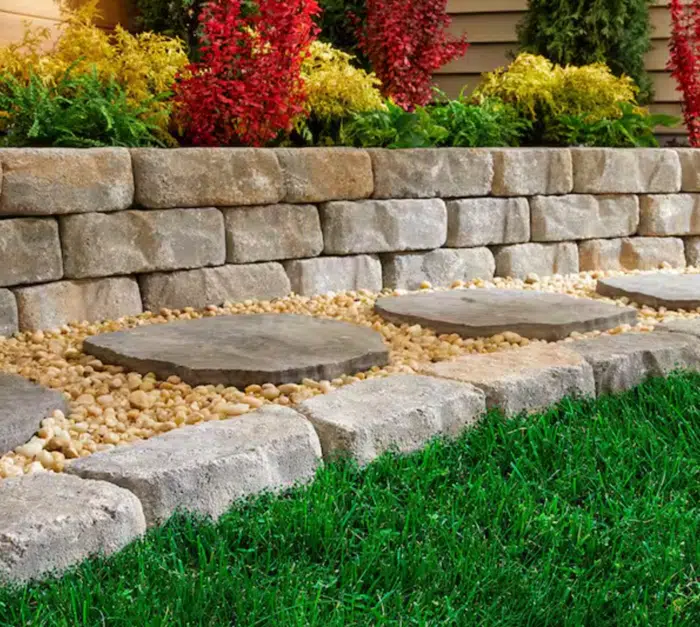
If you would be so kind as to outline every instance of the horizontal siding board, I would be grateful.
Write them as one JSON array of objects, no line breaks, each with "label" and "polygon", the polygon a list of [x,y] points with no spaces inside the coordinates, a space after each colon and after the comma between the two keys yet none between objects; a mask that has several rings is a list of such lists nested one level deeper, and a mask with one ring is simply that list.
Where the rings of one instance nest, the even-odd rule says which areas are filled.
[{"label": "horizontal siding board", "polygon": [[[0,46],[7,45],[21,40],[25,31],[25,21],[30,18],[12,13],[8,13],[0,11]],[[58,23],[56,21],[42,18],[31,18],[32,23],[35,27],[43,27],[56,28]]]},{"label": "horizontal siding board", "polygon": [[[508,64],[517,52],[517,43],[481,43],[479,44],[472,44],[464,56],[450,63],[438,70],[438,74],[474,73],[487,72]],[[665,70],[669,55],[666,41],[655,41],[646,57],[646,66],[648,70],[661,71]]]},{"label": "horizontal siding board", "polygon": [[[517,41],[517,26],[524,16],[526,12],[503,12],[497,13],[457,14],[452,16],[450,31],[457,36],[466,33],[468,40],[473,43],[512,43]],[[653,7],[650,12],[652,28],[652,39],[666,40],[670,35],[670,15],[666,7]]]}]

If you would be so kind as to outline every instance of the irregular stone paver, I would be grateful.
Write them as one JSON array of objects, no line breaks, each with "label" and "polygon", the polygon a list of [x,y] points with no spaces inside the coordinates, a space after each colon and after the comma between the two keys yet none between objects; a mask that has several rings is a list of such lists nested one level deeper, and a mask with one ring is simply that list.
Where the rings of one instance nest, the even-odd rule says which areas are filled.
[{"label": "irregular stone paver", "polygon": [[192,385],[221,384],[243,388],[251,384],[297,382],[306,377],[318,380],[332,379],[346,373],[361,371],[388,364],[388,351],[379,333],[367,328],[343,322],[298,315],[262,314],[256,315],[222,316],[147,326],[90,337],[84,341],[84,350],[107,363],[116,364],[141,373],[153,372],[162,379],[175,374]]},{"label": "irregular stone paver", "polygon": [[304,414],[313,424],[319,436],[324,456],[348,455],[362,465],[368,463],[392,447],[405,452],[417,450],[433,437],[440,435],[458,436],[467,426],[474,424],[485,411],[484,393],[470,385],[426,376],[401,375],[366,380],[308,400],[297,406],[297,410]]},{"label": "irregular stone paver", "polygon": [[574,332],[610,329],[625,323],[634,323],[637,313],[633,308],[624,308],[588,299],[580,299],[565,295],[541,292],[492,289],[476,289],[434,293],[412,294],[403,296],[382,298],[376,302],[375,311],[391,322],[417,324],[432,328],[439,334],[456,333],[464,337],[489,337],[509,330],[524,337],[552,341],[562,339]]},{"label": "irregular stone paver", "polygon": [[561,346],[550,344],[532,344],[523,348],[488,354],[467,355],[454,361],[442,362],[426,366],[421,370],[425,374],[452,379],[469,383],[485,392],[487,408],[499,408],[508,416],[544,410],[567,397],[595,397],[595,385],[592,368],[581,356]]},{"label": "irregular stone paver", "polygon": [[597,395],[620,392],[639,385],[649,376],[663,376],[676,369],[698,370],[700,366],[700,342],[691,336],[673,333],[628,333],[614,336],[602,336],[597,338],[568,343],[566,347],[582,355],[593,366]]},{"label": "irregular stone paver", "polygon": [[85,480],[65,474],[42,473],[0,481],[0,581],[20,582],[60,572],[98,553],[107,555],[116,552],[143,533],[146,527],[142,506],[136,496],[128,491],[106,482]]},{"label": "irregular stone paver", "polygon": [[321,448],[316,434],[310,423],[292,409],[272,406],[264,408],[243,417],[175,430],[162,436],[78,460],[67,467],[67,472],[86,478],[106,480],[128,489],[140,498],[148,526],[163,522],[178,510],[183,510],[217,518],[228,510],[233,503],[241,498],[267,490],[277,490],[312,479],[321,461]]},{"label": "irregular stone paver", "polygon": [[601,279],[597,282],[596,292],[602,295],[617,299],[621,297],[627,297],[633,302],[656,308],[663,307],[670,309],[694,309],[700,306],[700,275],[685,274],[681,275],[663,273],[651,275],[616,277]]},{"label": "irregular stone paver", "polygon": [[66,400],[60,392],[54,391],[35,384],[21,376],[10,374],[0,373],[0,456],[9,451],[27,442],[40,427],[41,421],[51,415],[54,410],[60,410],[67,414],[68,410]]}]

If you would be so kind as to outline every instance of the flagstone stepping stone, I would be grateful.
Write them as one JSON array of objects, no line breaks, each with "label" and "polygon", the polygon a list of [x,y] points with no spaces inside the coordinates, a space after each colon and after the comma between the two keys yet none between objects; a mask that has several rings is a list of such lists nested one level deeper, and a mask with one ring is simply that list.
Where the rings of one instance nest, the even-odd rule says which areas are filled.
[{"label": "flagstone stepping stone", "polygon": [[514,332],[525,338],[555,341],[568,337],[571,333],[610,329],[625,323],[634,324],[638,313],[632,308],[625,308],[589,299],[576,298],[566,295],[533,291],[489,289],[475,289],[433,293],[424,293],[378,299],[374,311],[393,323],[419,324],[433,329],[440,334],[457,334],[463,337],[489,337],[508,331]]},{"label": "flagstone stepping stone", "polygon": [[57,574],[96,554],[108,555],[119,550],[145,532],[146,524],[140,502],[134,494],[112,484],[100,481],[88,481],[72,476],[47,472],[0,481],[0,582],[22,582],[52,574]]},{"label": "flagstone stepping stone", "polygon": [[278,490],[312,480],[321,461],[321,446],[312,425],[297,412],[289,408],[269,406],[240,418],[177,429],[161,436],[77,460],[66,467],[66,472],[86,478],[109,481],[129,490],[140,499],[148,526],[163,522],[178,510],[192,512],[216,518],[224,514],[238,499],[267,490]]},{"label": "flagstone stepping stone", "polygon": [[0,373],[0,456],[27,442],[39,428],[42,420],[52,415],[55,410],[60,410],[67,414],[68,408],[65,398],[62,393],[45,388],[17,375]]},{"label": "flagstone stepping stone", "polygon": [[467,427],[477,422],[485,413],[484,393],[469,384],[419,375],[398,375],[389,377],[368,379],[300,403],[296,408],[312,423],[318,434],[324,457],[349,456],[363,466],[387,450],[395,449],[401,452],[411,452],[419,449],[437,435],[457,436]]},{"label": "flagstone stepping stone", "polygon": [[470,383],[485,393],[487,409],[498,408],[507,416],[544,410],[568,397],[595,397],[595,384],[592,367],[578,354],[567,349],[563,345],[538,343],[521,348],[488,354],[467,355],[452,361],[447,361],[423,366],[421,373]]},{"label": "flagstone stepping stone", "polygon": [[700,307],[700,274],[694,275],[689,274],[681,275],[662,273],[661,274],[615,277],[598,280],[596,291],[601,295],[613,298],[627,297],[633,302],[655,308],[664,307],[668,309],[683,309],[690,310]]},{"label": "flagstone stepping stone", "polygon": [[297,382],[307,377],[315,380],[332,379],[343,374],[367,370],[374,366],[385,366],[389,360],[388,351],[379,334],[371,329],[349,323],[291,314],[221,316],[169,323],[143,326],[128,330],[94,336],[84,340],[84,351],[97,357],[105,363],[120,365],[143,374],[152,372],[162,379],[175,374],[191,385],[220,384],[242,388],[252,384]]},{"label": "flagstone stepping stone", "polygon": [[654,333],[629,333],[607,336],[566,343],[567,348],[581,355],[592,366],[598,395],[621,392],[643,383],[645,379],[654,376],[664,376],[677,369],[700,371],[700,341],[695,337],[679,333]]}]

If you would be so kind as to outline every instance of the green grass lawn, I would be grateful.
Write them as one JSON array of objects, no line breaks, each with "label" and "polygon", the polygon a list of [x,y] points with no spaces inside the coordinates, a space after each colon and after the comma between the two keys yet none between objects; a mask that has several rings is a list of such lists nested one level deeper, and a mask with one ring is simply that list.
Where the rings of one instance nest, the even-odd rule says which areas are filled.
[{"label": "green grass lawn", "polygon": [[159,625],[515,625],[700,625],[700,375],[675,375],[667,380],[653,380],[626,395],[585,403],[565,403],[545,415],[507,422],[495,415],[455,443],[435,442],[422,452],[406,457],[387,455],[363,471],[342,463],[323,469],[314,484],[281,497],[265,496],[235,509],[216,524],[178,517],[112,559],[91,561],[58,580],[0,592],[0,625],[122,625],[132,627]]}]

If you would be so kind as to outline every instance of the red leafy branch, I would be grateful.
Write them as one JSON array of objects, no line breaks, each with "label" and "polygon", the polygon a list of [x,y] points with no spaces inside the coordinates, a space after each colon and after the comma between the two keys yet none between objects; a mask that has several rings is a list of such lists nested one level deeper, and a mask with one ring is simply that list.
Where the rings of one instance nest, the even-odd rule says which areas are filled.
[{"label": "red leafy branch", "polygon": [[685,4],[680,0],[670,0],[669,6],[672,24],[672,30],[670,42],[670,56],[668,67],[677,83],[677,89],[682,95],[682,108],[691,146],[700,148],[700,0],[694,0],[689,4]]},{"label": "red leafy branch", "polygon": [[176,89],[177,120],[187,140],[196,145],[243,145],[260,146],[270,143],[282,133],[290,131],[295,117],[303,111],[304,85],[301,76],[301,65],[316,34],[313,18],[319,10],[316,0],[216,0],[206,5],[200,17],[203,28],[203,46],[201,50],[201,62],[191,64],[179,79]]},{"label": "red leafy branch", "polygon": [[461,56],[466,52],[468,45],[464,36],[458,39],[451,37],[447,30],[451,21],[446,9],[447,0],[366,0],[366,17],[359,31],[360,48],[368,56],[375,72],[382,82],[384,95],[391,98],[400,106],[407,110],[427,104],[432,96],[432,77],[435,71],[447,63]]}]

